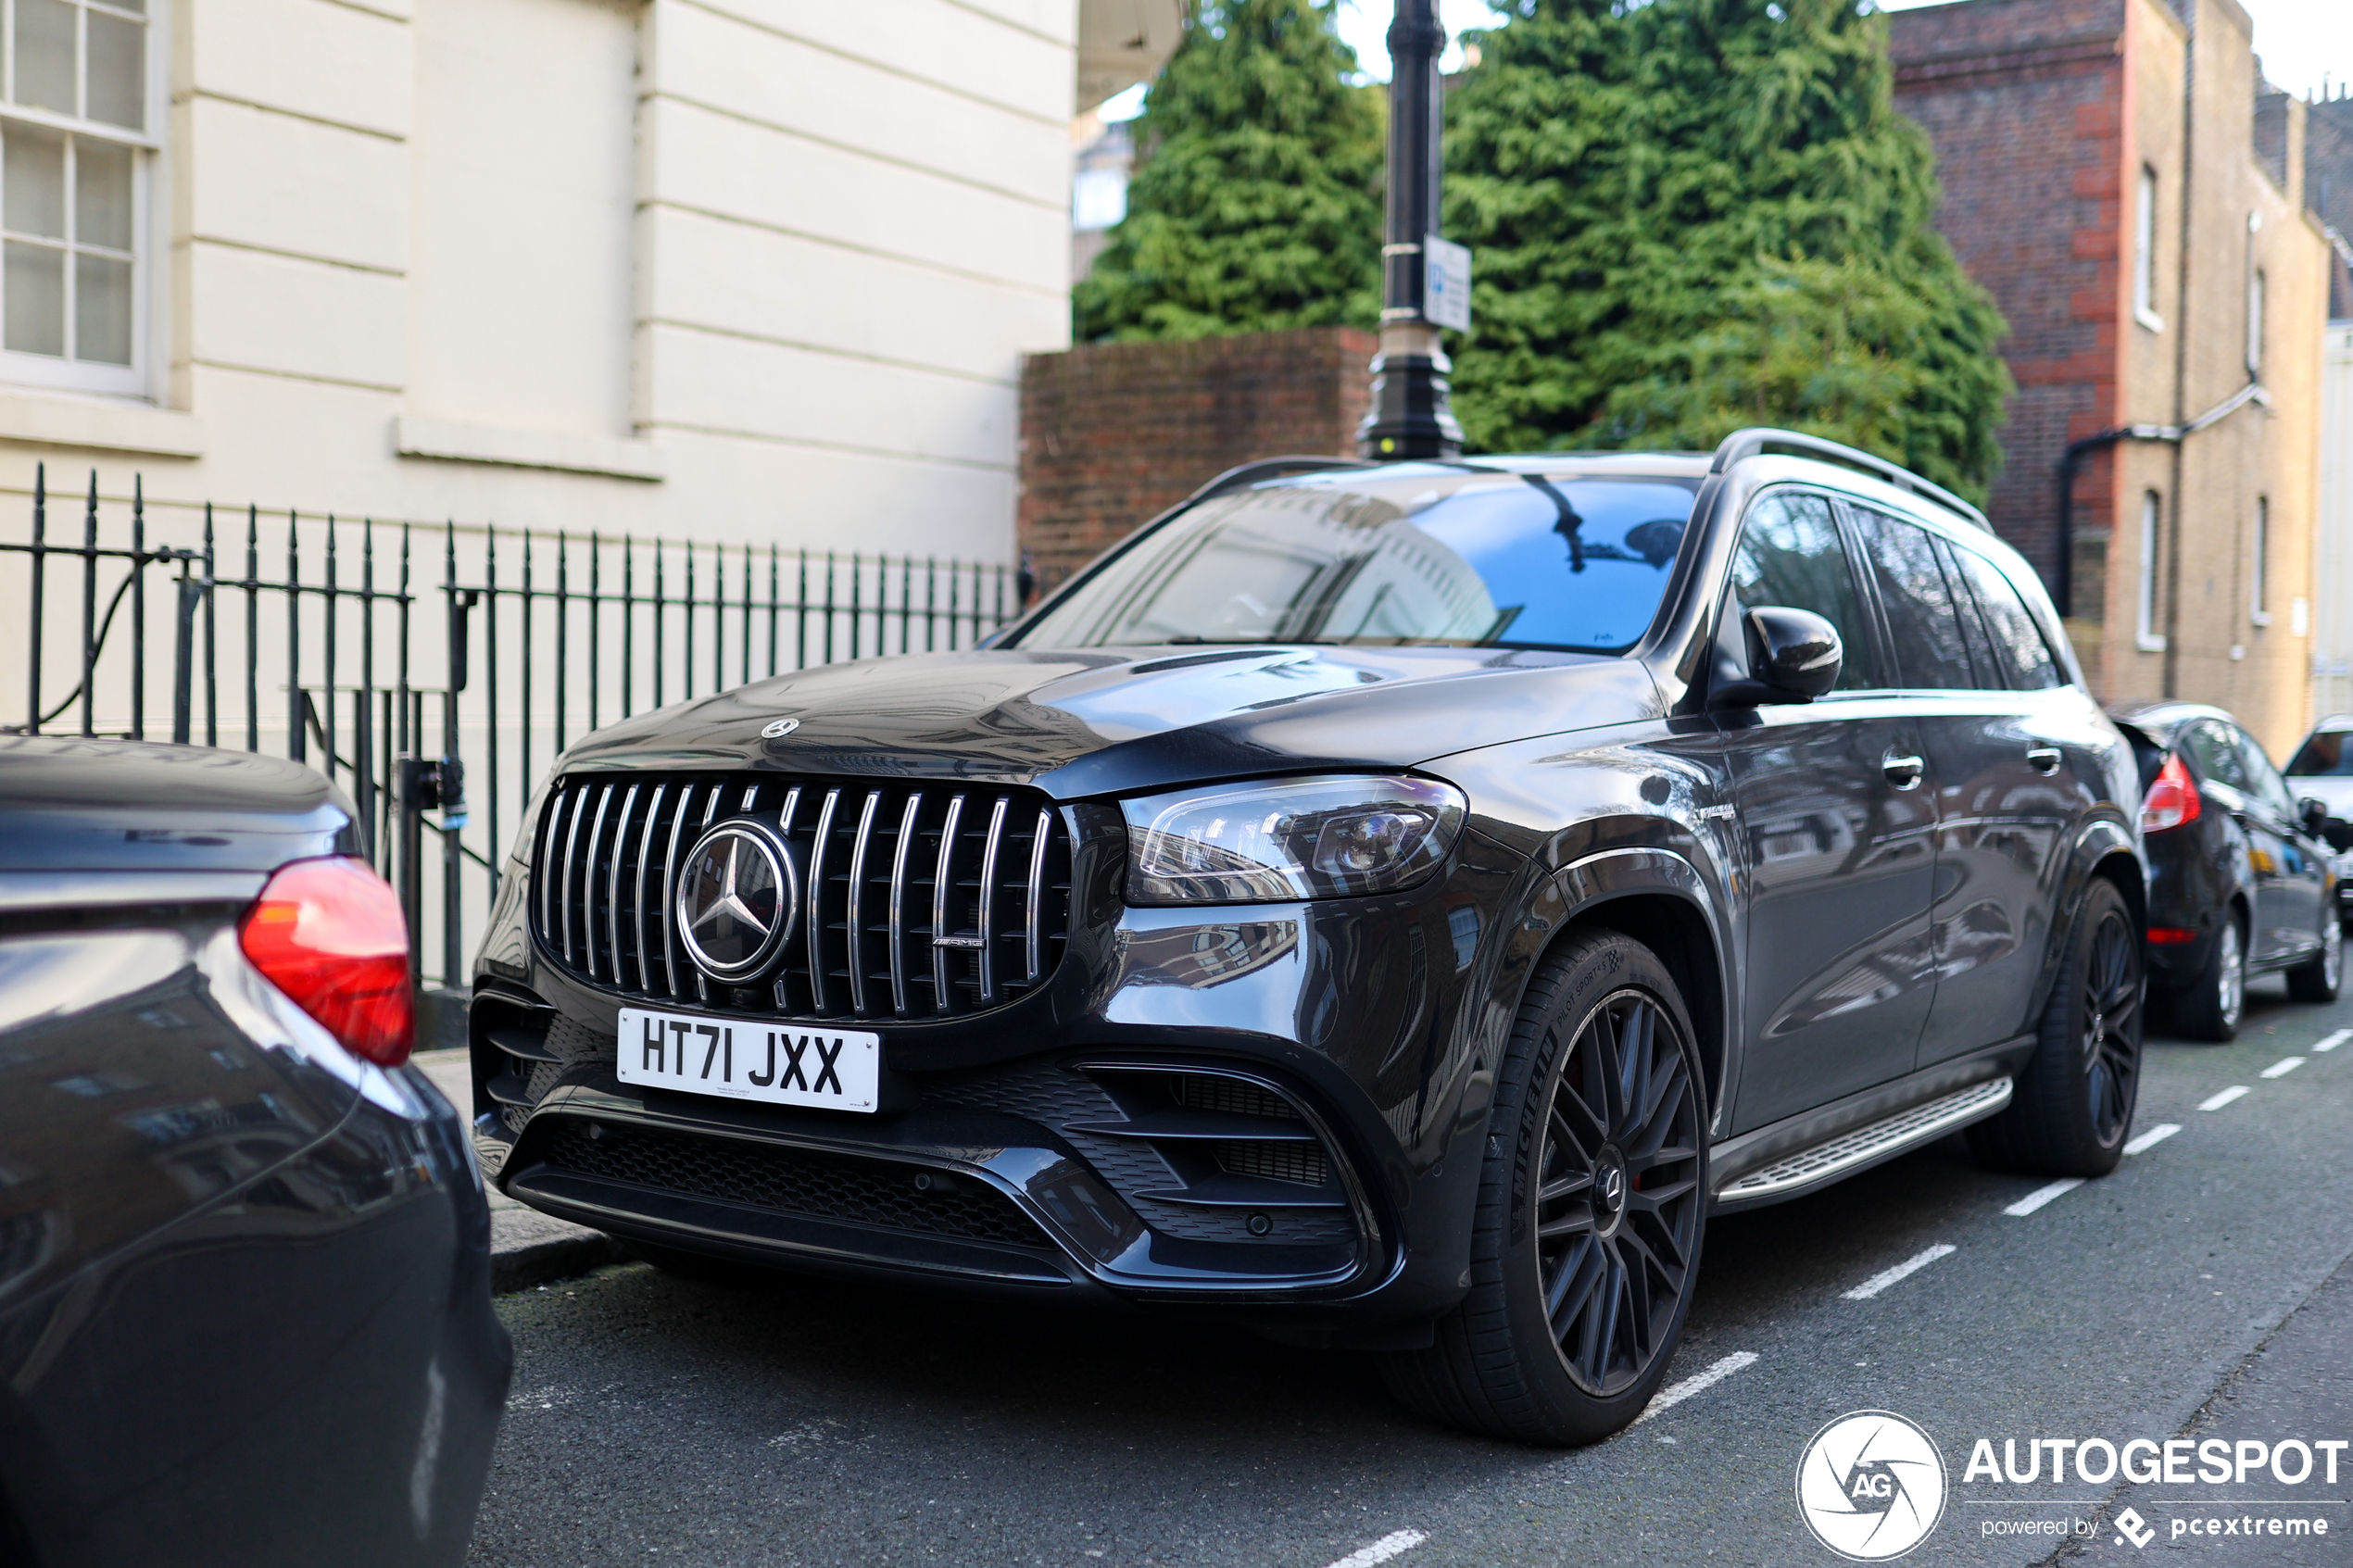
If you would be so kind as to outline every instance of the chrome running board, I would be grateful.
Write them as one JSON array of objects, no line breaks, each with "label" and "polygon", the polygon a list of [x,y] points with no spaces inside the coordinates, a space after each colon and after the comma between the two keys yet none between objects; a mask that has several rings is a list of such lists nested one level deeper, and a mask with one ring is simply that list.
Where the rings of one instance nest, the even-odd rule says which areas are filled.
[{"label": "chrome running board", "polygon": [[2012,1095],[2012,1080],[2003,1077],[1974,1085],[1800,1151],[1739,1178],[1716,1193],[1718,1206],[1792,1196],[1799,1189],[1822,1185],[1995,1113],[2007,1106]]}]

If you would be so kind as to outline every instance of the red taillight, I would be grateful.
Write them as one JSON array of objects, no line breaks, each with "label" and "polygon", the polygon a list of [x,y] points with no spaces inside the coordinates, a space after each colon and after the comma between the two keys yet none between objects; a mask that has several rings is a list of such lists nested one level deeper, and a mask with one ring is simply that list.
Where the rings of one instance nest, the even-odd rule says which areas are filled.
[{"label": "red taillight", "polygon": [[2146,934],[2147,941],[2152,945],[2165,946],[2188,944],[2196,940],[2199,933],[2189,928],[2148,927]]},{"label": "red taillight", "polygon": [[354,1054],[387,1067],[408,1060],[413,1042],[413,1001],[409,984],[407,929],[395,889],[364,862],[345,857],[292,862],[276,872],[241,924],[241,945],[251,963]]},{"label": "red taillight", "polygon": [[2200,814],[2202,799],[2179,754],[2170,755],[2146,794],[2141,812],[2141,826],[2145,834],[2168,831],[2194,822]]}]

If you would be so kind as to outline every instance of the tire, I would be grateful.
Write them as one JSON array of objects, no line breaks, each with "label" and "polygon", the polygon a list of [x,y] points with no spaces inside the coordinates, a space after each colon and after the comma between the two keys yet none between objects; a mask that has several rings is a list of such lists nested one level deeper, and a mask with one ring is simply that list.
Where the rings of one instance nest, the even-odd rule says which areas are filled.
[{"label": "tire", "polygon": [[2341,924],[2333,915],[2324,921],[2322,933],[2322,951],[2311,960],[2286,972],[2287,987],[2291,997],[2301,1002],[2326,1004],[2337,1001],[2341,986],[2343,934]]},{"label": "tire", "polygon": [[2093,880],[2069,935],[2067,949],[2042,1021],[2037,1049],[2015,1081],[2012,1101],[2003,1112],[1969,1129],[1969,1141],[1980,1159],[1995,1167],[2029,1173],[2085,1177],[2103,1176],[2116,1167],[2132,1123],[2140,1076],[2145,979],[2140,937],[2121,893],[2104,878]]},{"label": "tire", "polygon": [[1592,1443],[1623,1428],[1645,1408],[1667,1373],[1682,1331],[1700,1259],[1707,1197],[1704,1083],[1688,1013],[1669,974],[1647,947],[1617,933],[1571,936],[1543,960],[1529,985],[1500,1070],[1478,1191],[1466,1298],[1437,1324],[1432,1347],[1382,1356],[1383,1379],[1401,1402],[1425,1418],[1472,1432],[1539,1446]]},{"label": "tire", "polygon": [[2233,1041],[2245,1010],[2245,935],[2235,912],[2227,912],[2221,930],[2198,974],[2188,986],[2171,995],[2169,1011],[2175,1028],[2186,1037],[2218,1043]]}]

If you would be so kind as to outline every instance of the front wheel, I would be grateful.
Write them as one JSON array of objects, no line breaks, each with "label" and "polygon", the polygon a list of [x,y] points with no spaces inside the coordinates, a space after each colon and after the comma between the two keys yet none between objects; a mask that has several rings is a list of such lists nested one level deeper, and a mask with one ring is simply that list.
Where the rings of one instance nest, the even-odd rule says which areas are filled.
[{"label": "front wheel", "polygon": [[1545,960],[1531,981],[1499,1073],[1476,1204],[1467,1298],[1437,1324],[1432,1348],[1385,1356],[1383,1376],[1400,1400],[1425,1417],[1474,1432],[1527,1443],[1559,1446],[1593,1442],[1624,1427],[1643,1410],[1663,1379],[1682,1330],[1699,1260],[1706,1199],[1705,1116],[1692,1026],[1674,982],[1650,950],[1622,935],[1600,933],[1573,937]]},{"label": "front wheel", "polygon": [[2140,936],[2121,893],[2103,878],[2092,882],[2070,936],[2041,1025],[2037,1048],[2017,1078],[2011,1103],[2003,1112],[1969,1129],[1969,1141],[1981,1159],[2000,1168],[2057,1176],[2096,1177],[2111,1172],[2119,1162],[2135,1108],[2142,1051],[2144,978]]}]

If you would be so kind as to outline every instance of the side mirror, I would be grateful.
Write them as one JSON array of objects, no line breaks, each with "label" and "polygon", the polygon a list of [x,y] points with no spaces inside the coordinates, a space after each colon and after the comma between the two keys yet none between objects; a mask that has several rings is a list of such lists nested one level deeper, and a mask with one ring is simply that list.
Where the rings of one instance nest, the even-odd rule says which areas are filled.
[{"label": "side mirror", "polygon": [[1836,684],[1843,664],[1843,647],[1836,630],[1825,618],[1809,611],[1785,607],[1764,606],[1748,610],[1743,622],[1751,678],[1728,684],[1715,694],[1710,706],[1727,708],[1807,702],[1829,692]]},{"label": "side mirror", "polygon": [[2297,802],[2299,822],[2306,834],[2315,837],[2326,837],[2331,815],[2325,803],[2314,797],[2303,797]]}]

